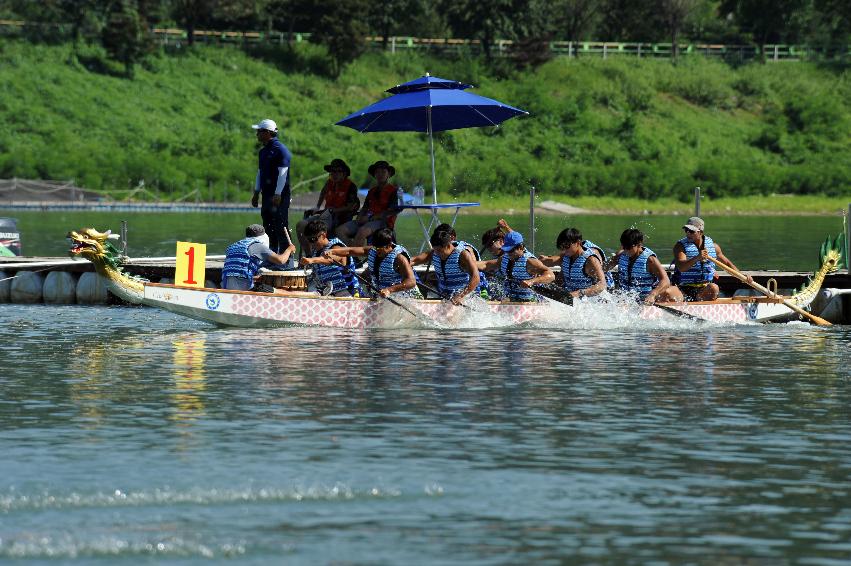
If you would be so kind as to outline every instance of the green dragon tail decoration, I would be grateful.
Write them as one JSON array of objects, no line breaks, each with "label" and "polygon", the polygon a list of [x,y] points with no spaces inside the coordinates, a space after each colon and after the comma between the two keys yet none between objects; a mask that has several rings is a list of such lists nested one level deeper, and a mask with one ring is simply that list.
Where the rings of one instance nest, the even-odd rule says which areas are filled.
[{"label": "green dragon tail decoration", "polygon": [[845,266],[845,237],[844,233],[840,233],[834,240],[829,235],[822,245],[819,254],[820,268],[813,276],[809,277],[807,282],[801,289],[796,291],[791,298],[792,302],[801,305],[807,305],[814,299],[821,287],[827,275]]}]

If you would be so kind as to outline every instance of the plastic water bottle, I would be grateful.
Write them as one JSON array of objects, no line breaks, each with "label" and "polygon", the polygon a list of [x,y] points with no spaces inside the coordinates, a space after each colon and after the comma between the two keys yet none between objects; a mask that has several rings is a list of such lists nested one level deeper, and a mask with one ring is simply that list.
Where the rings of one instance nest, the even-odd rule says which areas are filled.
[{"label": "plastic water bottle", "polygon": [[402,186],[400,185],[397,189],[397,203],[400,208],[405,205],[404,204],[404,191]]},{"label": "plastic water bottle", "polygon": [[424,188],[421,182],[418,182],[415,186],[413,190],[414,202],[415,205],[422,205],[424,201]]}]

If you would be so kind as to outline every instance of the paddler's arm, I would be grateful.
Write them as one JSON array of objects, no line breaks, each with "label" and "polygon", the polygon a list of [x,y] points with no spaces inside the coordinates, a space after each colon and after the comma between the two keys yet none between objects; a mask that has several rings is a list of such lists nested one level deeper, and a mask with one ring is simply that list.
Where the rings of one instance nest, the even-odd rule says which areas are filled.
[{"label": "paddler's arm", "polygon": [[421,253],[411,258],[411,265],[417,265],[424,264],[430,261],[433,253],[432,250],[428,250]]},{"label": "paddler's arm", "polygon": [[[335,261],[332,257],[321,256],[317,257],[302,257],[299,261],[300,265],[304,266],[311,265],[331,265],[335,263]],[[343,259],[342,257],[339,259]]]},{"label": "paddler's arm", "polygon": [[374,246],[364,246],[362,247],[337,247],[323,253],[323,256],[327,257],[333,255],[342,257],[357,256],[366,256],[373,247]]},{"label": "paddler's arm", "polygon": [[519,283],[530,289],[533,285],[540,284],[549,283],[555,280],[554,272],[543,264],[541,261],[531,256],[527,261],[527,270],[532,274],[536,276],[531,279],[524,280]]},{"label": "paddler's arm", "polygon": [[476,262],[476,265],[479,270],[487,272],[494,272],[498,269],[501,258],[491,259],[493,260],[484,261],[480,261]]},{"label": "paddler's arm", "polygon": [[[585,274],[596,281],[594,285],[582,291],[582,296],[594,296],[603,292],[606,288],[606,284],[605,275],[603,271],[601,263],[596,255],[589,257],[592,261],[586,260],[584,267]],[[580,297],[580,291],[575,291],[570,294],[576,298]]]},{"label": "paddler's arm", "polygon": [[464,250],[460,257],[459,263],[460,267],[470,275],[470,280],[465,288],[451,297],[451,302],[457,305],[461,304],[463,298],[470,294],[479,286],[480,280],[479,271],[474,256],[470,250]]},{"label": "paddler's arm", "polygon": [[624,250],[621,248],[612,255],[603,267],[603,270],[607,272],[613,269],[618,263],[620,255],[624,253]]},{"label": "paddler's arm", "polygon": [[647,264],[647,268],[648,272],[655,276],[659,281],[658,285],[645,297],[644,302],[648,304],[652,304],[656,302],[656,299],[659,294],[671,286],[667,273],[661,263],[655,255],[648,257]]},{"label": "paddler's arm", "polygon": [[549,267],[553,267],[560,264],[563,256],[559,254],[560,255],[546,256],[541,256],[538,258],[542,264]]},{"label": "paddler's arm", "polygon": [[497,223],[498,229],[499,227],[501,231],[506,234],[510,232],[514,231],[508,224],[504,219],[499,219]]},{"label": "paddler's arm", "polygon": [[380,290],[379,293],[385,297],[393,293],[403,291],[416,287],[416,282],[412,268],[407,258],[402,254],[398,254],[394,262],[394,269],[402,276],[403,280],[398,284],[390,286]]},{"label": "paddler's arm", "polygon": [[688,259],[685,252],[684,247],[680,242],[677,242],[673,249],[674,259],[674,263],[677,269],[681,272],[687,271],[703,259],[702,254],[699,254],[692,258]]}]

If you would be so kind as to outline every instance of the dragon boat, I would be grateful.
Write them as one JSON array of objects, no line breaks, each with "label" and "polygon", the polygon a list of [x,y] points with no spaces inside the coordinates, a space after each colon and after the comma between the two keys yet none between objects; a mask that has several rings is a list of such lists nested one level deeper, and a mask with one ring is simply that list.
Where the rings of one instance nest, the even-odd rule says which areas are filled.
[{"label": "dragon boat", "polygon": [[[404,301],[403,308],[388,301],[365,298],[349,298],[329,297],[310,292],[266,293],[193,287],[149,282],[127,274],[121,268],[119,251],[109,240],[116,237],[110,233],[86,228],[67,234],[71,242],[70,255],[86,258],[93,263],[97,272],[104,277],[111,292],[125,302],[150,306],[219,325],[246,327],[285,325],[349,328],[373,328],[403,326],[412,322],[446,326],[440,322],[457,320],[463,310],[446,301],[410,299]],[[804,287],[790,296],[722,298],[711,302],[692,302],[681,304],[636,305],[633,310],[638,318],[648,320],[678,317],[722,323],[736,323],[786,321],[799,315],[786,305],[790,303],[800,308],[807,308],[816,296],[827,274],[839,268],[842,258],[840,238],[832,241],[828,238],[821,250],[821,266]],[[524,303],[482,301],[475,308],[476,313],[488,317],[487,326],[508,326],[531,324],[546,327],[555,309],[548,302]]]}]

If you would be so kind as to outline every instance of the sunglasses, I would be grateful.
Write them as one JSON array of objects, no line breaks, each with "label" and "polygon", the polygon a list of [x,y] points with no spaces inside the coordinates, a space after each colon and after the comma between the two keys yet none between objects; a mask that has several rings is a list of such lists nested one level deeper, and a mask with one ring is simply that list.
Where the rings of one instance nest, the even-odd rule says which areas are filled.
[{"label": "sunglasses", "polygon": [[693,234],[697,231],[689,228],[685,228],[684,226],[684,230],[686,233]]},{"label": "sunglasses", "polygon": [[307,241],[311,243],[315,243],[318,241],[319,237],[317,236],[307,237]]}]

